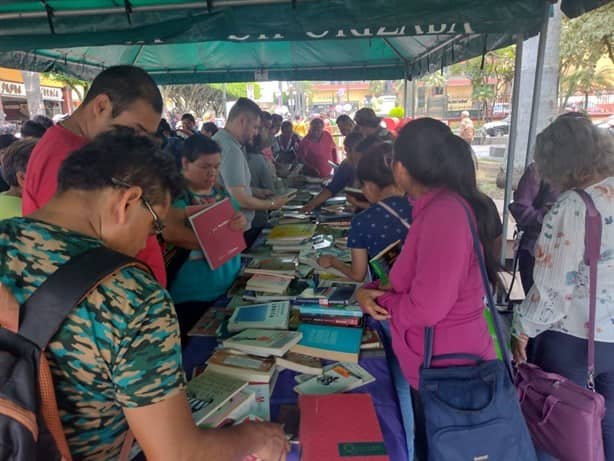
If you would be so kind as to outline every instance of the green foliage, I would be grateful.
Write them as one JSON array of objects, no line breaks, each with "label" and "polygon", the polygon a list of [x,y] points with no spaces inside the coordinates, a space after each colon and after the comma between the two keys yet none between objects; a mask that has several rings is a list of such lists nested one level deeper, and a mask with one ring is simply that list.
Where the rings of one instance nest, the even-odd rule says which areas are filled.
[{"label": "green foliage", "polygon": [[614,3],[610,2],[602,7],[574,19],[563,18],[561,28],[560,53],[560,72],[559,91],[561,108],[565,107],[569,98],[576,93],[590,94],[597,93],[610,87],[614,78],[611,74],[603,70],[599,71],[596,66],[600,58],[605,55],[614,63],[614,53],[612,49],[614,16]]},{"label": "green foliage", "polygon": [[79,97],[82,102],[84,97],[88,90],[90,85],[90,82],[77,78],[68,74],[55,72],[49,72],[42,74],[46,77],[57,81],[69,87],[75,91]]},{"label": "green foliage", "polygon": [[404,110],[402,107],[396,106],[391,109],[388,114],[391,117],[395,117],[401,119],[404,117]]},{"label": "green foliage", "polygon": [[223,92],[224,84],[226,87],[227,99],[231,100],[236,99],[240,97],[248,97],[248,85],[253,85],[254,99],[259,99],[261,96],[261,92],[260,85],[256,83],[234,82],[233,83],[219,84],[214,84],[208,85]]}]

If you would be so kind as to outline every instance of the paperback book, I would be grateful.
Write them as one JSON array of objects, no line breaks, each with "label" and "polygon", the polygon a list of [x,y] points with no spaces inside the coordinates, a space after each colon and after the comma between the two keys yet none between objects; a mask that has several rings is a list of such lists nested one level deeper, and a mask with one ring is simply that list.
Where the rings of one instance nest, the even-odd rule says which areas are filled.
[{"label": "paperback book", "polygon": [[271,258],[257,259],[253,259],[243,272],[246,274],[257,274],[276,275],[294,277],[296,273],[298,262],[296,258],[292,258],[270,257]]},{"label": "paperback book", "polygon": [[282,357],[276,357],[275,360],[277,366],[304,374],[313,375],[318,375],[322,374],[322,362],[320,359],[306,355],[293,352],[288,352]]},{"label": "paperback book", "polygon": [[237,307],[233,312],[228,322],[228,331],[235,332],[250,328],[273,329],[279,329],[284,330],[288,328],[290,305],[289,301],[279,301],[260,304],[256,304]]},{"label": "paperback book", "polygon": [[203,315],[188,333],[188,336],[194,336],[215,337],[219,335],[221,325],[231,316],[231,310],[222,308],[218,308],[212,307],[203,314]]},{"label": "paperback book", "polygon": [[236,335],[224,340],[222,344],[224,347],[231,348],[250,354],[267,357],[271,355],[276,356],[283,356],[288,350],[299,342],[303,335],[301,332],[295,331],[253,329],[249,329],[241,332]]},{"label": "paperback book", "polygon": [[375,381],[376,378],[358,364],[338,362],[325,367],[322,374],[311,378],[301,383],[294,387],[295,393],[300,394],[320,395],[344,392],[357,388]]},{"label": "paperback book", "polygon": [[233,377],[212,372],[207,370],[189,381],[187,385],[187,391],[190,397],[200,402],[191,406],[196,407],[193,413],[193,418],[197,425],[210,416],[230,399],[242,390],[248,385],[247,381]]},{"label": "paperback book", "polygon": [[285,293],[293,279],[286,276],[256,274],[250,278],[246,285],[246,290],[250,291],[270,293],[281,295]]},{"label": "paperback book", "polygon": [[375,275],[383,285],[387,285],[389,282],[389,273],[393,266],[393,265],[401,251],[402,247],[401,241],[399,240],[388,246],[369,261],[369,264]]},{"label": "paperback book", "polygon": [[276,364],[274,359],[269,357],[265,358],[261,357],[243,354],[238,354],[230,350],[224,349],[219,349],[211,356],[207,362],[207,369],[214,372],[238,378],[247,381],[269,382],[274,373]]},{"label": "paperback book", "polygon": [[291,349],[291,351],[325,359],[346,362],[357,363],[360,351],[360,347],[362,335],[362,328],[341,327],[325,325],[301,324],[298,330],[302,335],[300,342]]}]

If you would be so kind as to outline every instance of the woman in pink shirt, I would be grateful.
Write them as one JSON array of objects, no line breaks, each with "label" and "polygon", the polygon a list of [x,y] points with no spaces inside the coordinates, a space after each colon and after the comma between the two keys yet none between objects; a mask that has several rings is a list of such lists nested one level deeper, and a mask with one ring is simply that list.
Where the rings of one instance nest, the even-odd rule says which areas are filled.
[{"label": "woman in pink shirt", "polygon": [[[484,291],[469,224],[463,203],[469,206],[478,228],[483,248],[487,248],[486,259],[491,273],[496,270],[496,256],[489,250],[494,248],[493,209],[486,196],[477,189],[474,166],[469,145],[451,132],[447,126],[434,119],[424,118],[410,123],[403,128],[394,145],[393,170],[397,184],[408,193],[413,209],[413,221],[404,246],[390,274],[390,285],[376,289],[364,288],[359,291],[358,299],[364,311],[379,320],[390,319],[393,348],[403,371],[412,388],[416,429],[416,454],[419,459],[427,459],[426,438],[424,430],[424,417],[418,393],[419,371],[424,359],[424,327],[434,327],[433,355],[453,353],[467,353],[493,360],[496,356],[484,316]],[[464,363],[457,361],[440,361],[438,367]]]},{"label": "woman in pink shirt", "polygon": [[307,135],[300,143],[297,152],[297,157],[305,166],[305,172],[315,175],[321,178],[326,178],[330,176],[331,168],[329,161],[336,162],[336,147],[332,136],[326,131],[324,131],[324,123],[322,119],[318,118],[314,118],[311,122],[309,131]]}]

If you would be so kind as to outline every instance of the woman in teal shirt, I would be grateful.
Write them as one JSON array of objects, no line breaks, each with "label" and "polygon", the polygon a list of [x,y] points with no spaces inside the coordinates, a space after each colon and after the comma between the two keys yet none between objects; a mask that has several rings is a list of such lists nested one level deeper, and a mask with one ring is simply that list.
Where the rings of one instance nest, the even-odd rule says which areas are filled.
[{"label": "woman in teal shirt", "polygon": [[[183,341],[187,333],[216,299],[225,294],[238,274],[240,267],[240,258],[236,256],[215,270],[211,269],[201,250],[190,250],[174,277],[169,272],[169,291],[174,301]],[[221,163],[221,149],[214,140],[196,133],[184,142],[182,154],[182,173],[186,182],[186,188],[181,196],[173,203],[174,207],[184,208],[193,205],[211,205],[229,197],[237,211],[239,206],[223,187],[217,182]],[[230,225],[231,229],[238,232],[243,232],[248,222],[241,213],[237,212]]]}]

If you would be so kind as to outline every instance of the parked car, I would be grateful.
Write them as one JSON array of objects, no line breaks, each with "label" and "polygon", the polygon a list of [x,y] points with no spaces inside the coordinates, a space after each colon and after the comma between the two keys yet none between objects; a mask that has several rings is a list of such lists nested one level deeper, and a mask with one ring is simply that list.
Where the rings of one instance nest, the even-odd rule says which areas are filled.
[{"label": "parked car", "polygon": [[486,123],[482,127],[483,132],[488,136],[503,136],[509,134],[511,116],[509,115],[503,119]]}]

